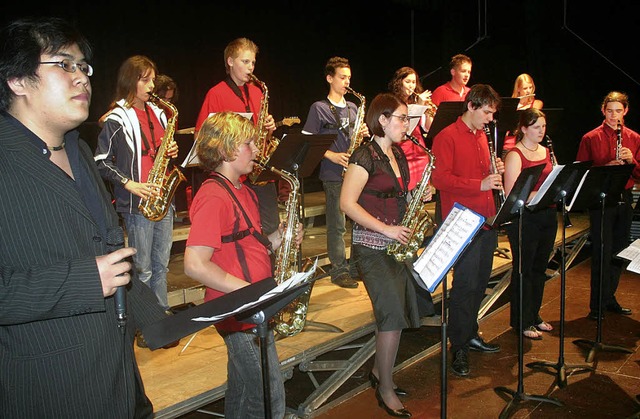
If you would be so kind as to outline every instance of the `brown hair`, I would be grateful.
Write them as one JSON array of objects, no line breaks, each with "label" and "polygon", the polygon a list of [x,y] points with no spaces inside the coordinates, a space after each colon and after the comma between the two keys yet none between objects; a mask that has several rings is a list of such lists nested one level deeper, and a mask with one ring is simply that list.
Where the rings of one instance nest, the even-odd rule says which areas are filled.
[{"label": "brown hair", "polygon": [[546,118],[545,114],[541,110],[534,108],[530,108],[520,112],[519,119],[516,132],[516,141],[520,140],[525,136],[521,129],[523,127],[529,127],[535,124],[539,118]]},{"label": "brown hair", "polygon": [[[388,84],[388,88],[390,92],[397,95],[402,98],[404,96],[403,85],[403,80],[409,76],[409,75],[414,74],[416,78],[416,84],[415,93],[419,94],[423,92],[423,88],[419,79],[417,72],[411,67],[406,66],[400,68],[396,70],[392,78]],[[410,97],[405,100],[409,103],[416,103],[416,97]]]},{"label": "brown hair", "polygon": [[335,56],[329,59],[325,66],[325,76],[329,75],[334,76],[338,68],[350,68],[349,61],[345,58]]},{"label": "brown hair", "polygon": [[601,107],[605,109],[607,104],[610,102],[618,102],[622,104],[624,109],[627,109],[629,104],[628,95],[624,93],[616,91],[612,91],[607,94],[603,100]]},{"label": "brown hair", "polygon": [[137,93],[137,84],[140,79],[148,75],[153,70],[157,75],[157,68],[154,62],[147,57],[141,55],[137,55],[129,58],[122,63],[118,72],[116,88],[116,101],[124,98],[128,107],[132,106]]},{"label": "brown hair", "polygon": [[385,115],[385,117],[390,118],[392,113],[400,106],[406,103],[395,95],[390,93],[377,94],[370,104],[366,116],[366,123],[371,133],[379,137],[383,137],[385,134],[383,129],[379,121],[380,115]]}]

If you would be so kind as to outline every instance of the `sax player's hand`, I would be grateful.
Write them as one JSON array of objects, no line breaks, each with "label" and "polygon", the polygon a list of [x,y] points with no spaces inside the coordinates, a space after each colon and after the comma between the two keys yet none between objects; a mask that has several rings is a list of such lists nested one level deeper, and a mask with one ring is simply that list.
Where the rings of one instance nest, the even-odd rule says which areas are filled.
[{"label": "sax player's hand", "polygon": [[136,182],[130,179],[124,186],[127,191],[139,197],[145,199],[150,199],[153,195],[159,193],[156,189],[152,184]]},{"label": "sax player's hand", "polygon": [[177,158],[178,156],[178,146],[175,140],[171,140],[171,141],[168,145],[166,154],[171,158]]},{"label": "sax player's hand", "polygon": [[265,121],[264,128],[269,131],[272,132],[276,129],[276,126],[275,121],[272,115],[269,114],[266,118]]},{"label": "sax player's hand", "polygon": [[297,246],[299,246],[302,244],[304,237],[304,231],[303,224],[298,222],[296,232],[296,236],[295,241]]},{"label": "sax player's hand", "polygon": [[349,155],[346,153],[342,153],[336,152],[329,150],[328,149],[325,153],[325,157],[334,163],[344,167],[346,168],[348,167]]},{"label": "sax player's hand", "polygon": [[360,133],[362,136],[363,137],[370,137],[370,135],[367,124],[363,122],[360,128]]},{"label": "sax player's hand", "polygon": [[382,232],[385,236],[395,240],[403,244],[407,244],[412,230],[407,227],[399,225],[387,225]]}]

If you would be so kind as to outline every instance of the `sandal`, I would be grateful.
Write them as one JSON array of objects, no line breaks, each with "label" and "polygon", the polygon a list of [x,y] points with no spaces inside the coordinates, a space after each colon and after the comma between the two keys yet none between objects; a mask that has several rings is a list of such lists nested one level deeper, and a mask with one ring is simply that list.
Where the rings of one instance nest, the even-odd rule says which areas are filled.
[{"label": "sandal", "polygon": [[535,326],[531,326],[529,327],[524,329],[523,332],[523,336],[526,338],[533,340],[540,340],[542,339],[542,335],[538,331]]},{"label": "sandal", "polygon": [[550,332],[554,329],[552,325],[544,321],[541,321],[540,323],[535,326],[535,327],[538,331],[545,332]]}]

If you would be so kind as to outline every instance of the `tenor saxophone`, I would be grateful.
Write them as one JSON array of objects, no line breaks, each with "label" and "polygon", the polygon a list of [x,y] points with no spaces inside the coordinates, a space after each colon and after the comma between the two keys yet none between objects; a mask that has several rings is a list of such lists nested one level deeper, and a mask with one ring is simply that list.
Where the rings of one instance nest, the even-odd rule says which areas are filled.
[{"label": "tenor saxophone", "polygon": [[255,144],[258,149],[258,154],[256,159],[259,164],[254,165],[253,171],[248,176],[251,183],[256,183],[260,174],[268,164],[271,157],[279,144],[280,140],[272,136],[270,132],[265,128],[266,120],[269,114],[269,93],[266,84],[258,79],[252,72],[249,76],[251,81],[261,88],[263,95],[261,102],[260,111],[256,128],[258,133]]},{"label": "tenor saxophone", "polygon": [[435,157],[428,148],[424,147],[416,138],[407,134],[407,139],[423,149],[429,157],[429,162],[425,167],[418,183],[412,194],[413,195],[400,225],[410,228],[411,232],[407,244],[404,245],[399,242],[395,241],[387,246],[387,254],[394,256],[396,261],[401,262],[412,259],[417,253],[418,249],[422,246],[426,234],[435,224],[429,213],[423,200],[430,190],[429,181],[432,171],[435,167]]},{"label": "tenor saxophone", "polygon": [[166,112],[170,113],[163,137],[152,167],[149,173],[147,183],[151,184],[157,192],[149,198],[141,198],[138,208],[144,217],[152,221],[160,221],[166,216],[177,188],[181,182],[187,180],[178,168],[174,166],[168,174],[167,172],[171,158],[167,154],[167,150],[168,144],[172,141],[177,123],[178,112],[176,107],[168,101],[162,99],[155,94],[149,93],[151,101],[164,108]]},{"label": "tenor saxophone", "polygon": [[[288,171],[277,169],[271,166],[262,166],[286,180],[291,188],[286,206],[286,217],[281,246],[276,251],[274,279],[276,283],[280,284],[298,272],[299,260],[299,248],[295,242],[298,224],[301,218],[300,192],[300,181]],[[306,319],[312,286],[302,294],[273,316],[272,321],[274,329],[278,334],[284,337],[292,336],[302,331],[306,323]],[[261,164],[256,161],[256,166]]]}]

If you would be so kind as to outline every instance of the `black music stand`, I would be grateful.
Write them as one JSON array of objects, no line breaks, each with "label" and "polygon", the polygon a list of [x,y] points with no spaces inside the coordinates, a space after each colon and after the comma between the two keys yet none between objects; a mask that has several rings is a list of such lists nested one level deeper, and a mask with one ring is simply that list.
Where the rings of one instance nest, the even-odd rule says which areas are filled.
[{"label": "black music stand", "polygon": [[455,122],[460,115],[464,112],[464,102],[458,101],[453,102],[441,102],[437,110],[431,125],[427,134],[427,138],[431,143],[434,137],[443,129],[447,126]]},{"label": "black music stand", "polygon": [[[316,168],[323,158],[325,153],[336,139],[337,134],[310,135],[297,133],[298,134],[289,134],[282,138],[278,146],[272,155],[269,160],[268,165],[276,168],[288,171],[298,179],[301,180],[312,175]],[[344,331],[336,326],[327,323],[317,322],[306,320],[306,325],[314,326],[322,330],[337,333],[343,333]],[[257,182],[261,181],[278,179],[278,175],[268,170],[263,170],[257,178]],[[300,181],[300,196],[304,197],[304,190],[303,181]],[[301,209],[300,217],[304,217],[304,198],[302,198]],[[300,255],[297,268],[301,269],[302,263]],[[301,255],[302,245],[298,254]]]},{"label": "black music stand", "polygon": [[499,418],[507,418],[516,403],[530,401],[545,402],[560,406],[564,405],[559,400],[541,395],[531,395],[524,392],[523,373],[523,324],[522,313],[523,295],[522,262],[522,222],[524,207],[531,191],[535,185],[542,172],[544,165],[542,164],[527,168],[522,170],[505,202],[491,224],[493,228],[509,221],[513,218],[518,217],[518,236],[519,250],[518,270],[519,292],[518,355],[518,381],[517,390],[512,390],[505,387],[495,387],[495,392],[499,394],[504,393],[511,396],[512,400],[505,407],[500,414]]},{"label": "black music stand", "polygon": [[595,341],[583,339],[574,340],[574,344],[592,346],[586,358],[586,362],[593,362],[596,354],[601,351],[633,353],[630,349],[615,345],[609,345],[602,343],[602,289],[604,268],[604,245],[603,241],[604,233],[604,221],[605,207],[617,205],[618,198],[623,191],[634,167],[633,164],[601,166],[591,168],[588,173],[570,208],[587,209],[600,209],[600,270],[598,288],[597,332]]},{"label": "black music stand", "polygon": [[566,196],[573,196],[580,181],[591,165],[591,162],[577,162],[563,167],[546,190],[538,192],[543,194],[539,201],[534,205],[528,207],[533,211],[542,208],[546,208],[555,203],[561,208],[563,217],[561,252],[561,260],[560,277],[561,281],[560,300],[559,354],[557,363],[553,363],[540,361],[527,364],[527,367],[534,369],[539,368],[552,368],[556,370],[556,379],[558,387],[563,388],[567,386],[567,369],[571,370],[575,370],[579,373],[584,372],[593,371],[593,367],[586,365],[566,365],[564,359],[565,313],[566,279],[566,235],[567,221]]}]

